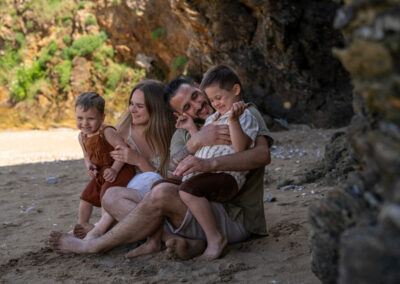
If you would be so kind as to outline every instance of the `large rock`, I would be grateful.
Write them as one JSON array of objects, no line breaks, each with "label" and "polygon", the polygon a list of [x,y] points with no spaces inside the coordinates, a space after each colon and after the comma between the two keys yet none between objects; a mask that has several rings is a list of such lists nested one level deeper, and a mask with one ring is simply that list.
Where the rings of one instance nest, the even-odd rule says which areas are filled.
[{"label": "large rock", "polygon": [[203,73],[212,65],[223,63],[229,64],[237,70],[243,82],[247,99],[255,102],[262,112],[276,118],[283,118],[291,122],[306,123],[319,127],[336,127],[348,124],[353,114],[352,105],[352,88],[348,74],[339,61],[332,56],[332,47],[343,47],[343,38],[340,32],[333,28],[334,13],[339,7],[338,1],[297,1],[293,0],[275,1],[191,1],[187,0],[127,1],[117,5],[112,1],[103,0],[96,2],[96,10],[99,24],[108,31],[116,51],[121,60],[134,63],[138,54],[153,58],[153,70],[149,75],[164,80],[170,79],[183,70],[187,58],[186,72],[199,81]]},{"label": "large rock", "polygon": [[[347,132],[347,136],[351,144],[349,151],[358,163],[359,172],[350,176],[346,182],[345,191],[335,191],[325,200],[313,206],[310,210],[311,229],[310,242],[313,257],[312,262],[313,270],[323,283],[400,283],[400,148],[400,126],[399,71],[400,53],[399,43],[400,31],[400,1],[386,0],[380,1],[366,0],[360,1],[354,0],[338,12],[335,25],[342,29],[348,44],[342,49],[338,49],[334,52],[351,74],[355,88],[353,106],[356,114]],[[342,226],[336,226],[339,221]]]}]

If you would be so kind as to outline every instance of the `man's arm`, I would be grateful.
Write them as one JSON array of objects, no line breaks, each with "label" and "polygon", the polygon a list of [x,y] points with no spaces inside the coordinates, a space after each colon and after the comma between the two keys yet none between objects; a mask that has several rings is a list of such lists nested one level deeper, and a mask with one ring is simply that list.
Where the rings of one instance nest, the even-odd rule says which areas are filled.
[{"label": "man's arm", "polygon": [[229,132],[229,129],[227,125],[218,125],[210,124],[205,126],[191,136],[189,140],[185,143],[180,135],[174,135],[171,141],[171,154],[169,166],[169,171],[174,172],[180,162],[190,155],[194,154],[197,150],[206,145],[230,145],[231,143]]},{"label": "man's arm", "polygon": [[269,164],[271,160],[269,148],[267,139],[263,136],[257,136],[254,148],[237,153],[208,159],[201,159],[193,156],[189,156],[181,162],[179,164],[174,172],[174,175],[179,176],[183,176],[195,172],[225,171],[245,171],[261,167]]}]

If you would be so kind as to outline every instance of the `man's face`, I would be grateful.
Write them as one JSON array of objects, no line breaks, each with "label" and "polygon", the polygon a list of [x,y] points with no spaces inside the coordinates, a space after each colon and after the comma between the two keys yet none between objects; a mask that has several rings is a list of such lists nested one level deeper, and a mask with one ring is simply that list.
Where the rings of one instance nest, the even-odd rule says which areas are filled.
[{"label": "man's face", "polygon": [[205,120],[210,115],[214,112],[208,101],[207,97],[197,88],[188,84],[182,84],[177,91],[175,95],[170,99],[170,104],[179,116],[184,113],[188,115],[194,119],[194,120],[198,119]]}]

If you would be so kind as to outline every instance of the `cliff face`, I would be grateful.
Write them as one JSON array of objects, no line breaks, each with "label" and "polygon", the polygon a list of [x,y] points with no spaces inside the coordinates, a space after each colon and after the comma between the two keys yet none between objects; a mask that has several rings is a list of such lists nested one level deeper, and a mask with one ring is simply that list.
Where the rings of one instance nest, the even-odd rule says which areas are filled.
[{"label": "cliff face", "polygon": [[343,38],[340,32],[333,28],[334,15],[341,1],[290,1],[192,1],[182,0],[160,1],[125,1],[119,5],[103,0],[96,3],[97,17],[102,28],[108,31],[116,51],[123,61],[147,65],[150,76],[162,79],[170,79],[185,69],[188,75],[200,80],[202,75],[210,66],[221,63],[228,63],[237,70],[244,84],[247,99],[255,102],[264,114],[277,118],[283,118],[291,122],[311,124],[318,127],[336,127],[348,124],[353,114],[352,107],[352,88],[348,74],[337,59],[332,56],[331,48],[343,46]]},{"label": "cliff face", "polygon": [[312,207],[310,211],[310,220],[312,227],[310,242],[312,250],[312,268],[316,275],[325,283],[400,283],[400,275],[400,127],[399,67],[400,57],[399,39],[400,35],[400,2],[387,0],[383,1],[364,0],[366,1],[350,1],[336,16],[335,25],[342,29],[348,43],[343,49],[336,49],[335,53],[352,76],[355,88],[353,105],[356,114],[349,128],[347,135],[355,159],[360,167],[360,171],[350,176],[345,185],[330,194],[326,199]]}]

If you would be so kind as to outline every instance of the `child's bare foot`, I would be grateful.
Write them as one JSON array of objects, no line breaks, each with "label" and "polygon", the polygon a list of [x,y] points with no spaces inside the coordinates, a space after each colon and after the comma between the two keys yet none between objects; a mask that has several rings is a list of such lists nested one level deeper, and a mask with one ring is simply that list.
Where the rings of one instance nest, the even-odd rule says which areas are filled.
[{"label": "child's bare foot", "polygon": [[86,249],[84,241],[74,237],[71,235],[55,231],[52,231],[48,240],[48,244],[49,246],[54,252],[62,254],[71,253],[86,253]]},{"label": "child's bare foot", "polygon": [[94,227],[94,225],[92,224],[87,223],[83,223],[81,224],[76,224],[74,227],[73,231],[73,235],[77,238],[84,239],[88,232],[92,230]]},{"label": "child's bare foot", "polygon": [[127,258],[133,258],[139,256],[153,253],[161,251],[161,243],[160,241],[154,242],[156,241],[146,241],[145,243],[138,247],[128,252],[125,256]]},{"label": "child's bare foot", "polygon": [[201,240],[195,240],[187,239],[179,237],[173,237],[166,242],[167,250],[168,255],[173,259],[178,259],[185,260],[190,259],[196,256],[197,256],[203,252],[205,248],[205,242]]},{"label": "child's bare foot", "polygon": [[221,236],[221,238],[220,238],[214,242],[209,242],[206,249],[203,254],[199,257],[198,256],[198,260],[204,260],[209,261],[214,260],[220,257],[222,253],[228,242],[226,237],[225,236]]}]

